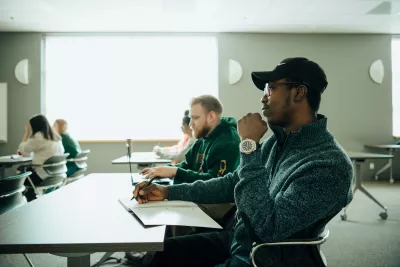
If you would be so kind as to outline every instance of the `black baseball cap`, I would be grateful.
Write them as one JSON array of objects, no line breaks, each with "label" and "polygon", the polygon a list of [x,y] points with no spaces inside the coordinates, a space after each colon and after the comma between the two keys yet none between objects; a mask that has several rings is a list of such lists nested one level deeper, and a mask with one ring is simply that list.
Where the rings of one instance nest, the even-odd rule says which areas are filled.
[{"label": "black baseball cap", "polygon": [[313,91],[318,90],[321,94],[326,88],[328,84],[326,76],[324,70],[316,63],[305,58],[301,57],[297,57],[293,58],[289,58],[285,59],[278,64],[273,71],[255,72],[251,74],[253,82],[258,89],[264,90],[266,83],[277,80],[285,78],[291,78],[300,83],[304,83],[306,86],[311,87],[308,89]]}]

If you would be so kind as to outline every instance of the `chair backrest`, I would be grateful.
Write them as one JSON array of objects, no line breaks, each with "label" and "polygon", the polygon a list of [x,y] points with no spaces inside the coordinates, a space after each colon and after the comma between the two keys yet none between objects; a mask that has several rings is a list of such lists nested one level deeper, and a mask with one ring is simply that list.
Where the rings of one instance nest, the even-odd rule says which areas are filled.
[{"label": "chair backrest", "polygon": [[67,171],[66,162],[66,160],[70,153],[66,153],[62,155],[57,155],[53,156],[46,160],[42,166],[45,171],[51,176],[56,176],[61,175],[59,176],[64,176]]},{"label": "chair backrest", "polygon": [[21,187],[21,188],[11,194],[1,196],[0,199],[0,215],[6,212],[23,205],[27,203],[27,201],[25,197],[22,193],[25,189],[25,187]]},{"label": "chair backrest", "polygon": [[60,175],[59,175],[55,177],[51,177],[44,180],[37,186],[39,188],[46,187],[53,187],[60,186],[66,178],[66,173],[64,176]]},{"label": "chair backrest", "polygon": [[67,162],[72,162],[78,167],[76,168],[82,169],[86,169],[87,167],[87,157],[90,152],[90,150],[84,150],[75,157],[67,160],[69,161]]},{"label": "chair backrest", "polygon": [[31,172],[27,172],[16,175],[5,177],[0,179],[0,197],[9,195],[20,190],[21,190],[21,188],[25,189],[24,184],[25,181],[28,176],[32,174]]}]

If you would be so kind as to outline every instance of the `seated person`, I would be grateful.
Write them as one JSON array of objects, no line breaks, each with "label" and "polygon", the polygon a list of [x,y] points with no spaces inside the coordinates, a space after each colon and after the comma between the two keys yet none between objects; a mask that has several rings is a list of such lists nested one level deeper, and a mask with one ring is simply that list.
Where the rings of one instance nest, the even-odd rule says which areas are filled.
[{"label": "seated person", "polygon": [[[191,118],[189,125],[193,132],[193,136],[197,139],[185,156],[185,160],[177,165],[149,168],[145,168],[141,173],[147,175],[146,178],[159,177],[167,177],[174,178],[174,184],[188,183],[192,183],[198,180],[208,180],[216,177],[220,177],[235,170],[239,164],[239,148],[240,139],[237,132],[236,121],[233,117],[222,117],[223,109],[222,105],[216,97],[209,95],[203,95],[192,99],[190,112]],[[228,203],[218,205],[202,205],[201,208],[214,219],[223,225],[228,224],[229,219],[225,219],[235,207]],[[200,231],[209,231],[209,229],[174,227],[172,230],[172,235],[184,235]],[[128,253],[126,258],[130,258]],[[134,256],[131,260],[136,260]]]},{"label": "seated person", "polygon": [[[65,153],[69,153],[68,159],[73,158],[75,158],[80,152],[81,154],[81,148],[77,140],[73,139],[67,131],[68,129],[68,125],[65,119],[57,119],[54,123],[53,127],[56,132],[60,135],[62,139],[62,143],[65,151]],[[74,162],[67,162],[67,176],[69,176],[79,170],[79,169]]]},{"label": "seated person", "polygon": [[185,161],[173,166],[166,166],[151,168],[145,168],[141,173],[147,175],[147,178],[158,177],[169,177],[174,179],[174,184],[185,183],[191,183],[200,180],[208,180],[215,177],[220,177],[227,173],[232,172],[236,169],[239,163],[239,152],[238,148],[240,141],[236,127],[236,120],[231,117],[222,117],[223,107],[219,100],[213,96],[209,95],[203,95],[192,99],[191,106],[191,118],[189,126],[192,130],[194,138],[197,139],[185,156]]},{"label": "seated person", "polygon": [[400,145],[400,136],[396,136],[394,137],[396,141],[395,143],[396,145]]},{"label": "seated person", "polygon": [[[164,250],[148,258],[151,267],[181,266],[222,267],[252,267],[250,253],[253,243],[278,242],[293,238],[312,238],[311,233],[324,221],[333,217],[351,201],[353,169],[349,158],[327,127],[327,118],[317,113],[320,105],[321,95],[327,86],[326,75],[319,65],[304,58],[290,58],[281,62],[273,71],[252,73],[253,81],[258,89],[265,91],[262,100],[262,113],[267,118],[268,124],[264,121],[259,113],[249,113],[238,121],[238,131],[242,141],[240,146],[241,156],[240,164],[237,170],[220,178],[186,184],[164,186],[153,184],[143,189],[144,183],[137,184],[133,193],[140,203],[164,199],[192,201],[198,203],[225,203],[235,201],[237,208],[236,222],[233,232],[215,232],[168,238],[164,242]],[[309,246],[266,246],[263,251],[263,260],[271,266],[297,266],[317,267]],[[260,141],[270,127],[274,134],[261,144]]]},{"label": "seated person", "polygon": [[184,116],[182,120],[182,124],[181,128],[183,133],[183,138],[179,141],[177,145],[169,147],[163,147],[155,146],[153,150],[156,154],[162,158],[171,159],[173,164],[179,163],[185,160],[185,156],[186,152],[190,149],[193,144],[195,140],[192,134],[192,130],[190,129],[189,122],[190,124],[189,110],[186,110]]},{"label": "seated person", "polygon": [[[44,115],[37,115],[30,119],[29,121],[25,126],[25,133],[17,151],[18,154],[28,155],[32,153],[32,165],[42,165],[46,160],[55,155],[61,155],[65,152],[61,141],[61,137],[52,129],[47,119]],[[33,166],[30,170],[33,173],[29,176],[34,185],[38,185],[49,176],[43,167],[37,167]],[[28,179],[24,182],[27,187],[25,195],[28,201],[30,201],[36,198],[35,194]],[[29,133],[32,129],[32,134]]]}]

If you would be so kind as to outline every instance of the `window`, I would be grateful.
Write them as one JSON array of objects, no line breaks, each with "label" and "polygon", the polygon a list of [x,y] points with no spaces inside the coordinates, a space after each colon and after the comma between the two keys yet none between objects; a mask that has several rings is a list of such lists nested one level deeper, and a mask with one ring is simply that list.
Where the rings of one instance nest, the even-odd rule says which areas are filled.
[{"label": "window", "polygon": [[399,103],[400,95],[400,39],[393,39],[392,42],[392,96],[393,118],[393,136],[400,136],[400,101]]},{"label": "window", "polygon": [[218,97],[218,68],[217,39],[212,36],[149,36],[47,36],[44,40],[45,64],[44,68],[45,104],[45,112],[51,123],[58,118],[67,119],[72,134],[79,140],[123,140],[129,138],[136,140],[179,139],[181,135],[180,127],[185,110],[189,109],[190,98],[207,93]]}]

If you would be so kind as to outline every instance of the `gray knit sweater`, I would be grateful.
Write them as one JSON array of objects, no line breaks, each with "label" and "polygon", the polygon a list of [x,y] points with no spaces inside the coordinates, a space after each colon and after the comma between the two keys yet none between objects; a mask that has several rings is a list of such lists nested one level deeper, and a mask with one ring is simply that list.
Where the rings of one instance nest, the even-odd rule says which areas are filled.
[{"label": "gray knit sweater", "polygon": [[[250,264],[249,254],[251,249],[251,244],[254,240],[253,233],[260,242],[268,242],[281,241],[294,237],[306,237],[319,221],[334,215],[350,202],[352,198],[351,187],[353,172],[351,161],[344,151],[327,129],[327,120],[323,115],[318,115],[318,120],[314,123],[303,126],[296,132],[291,132],[287,136],[279,126],[270,129],[275,133],[270,138],[261,144],[261,148],[248,155],[242,153],[240,165],[236,171],[221,178],[216,178],[206,181],[198,181],[192,184],[185,184],[169,186],[169,199],[191,201],[201,204],[236,203],[240,215],[235,226],[232,247],[232,256]],[[245,225],[243,221],[243,216],[247,217],[249,223]]]}]

